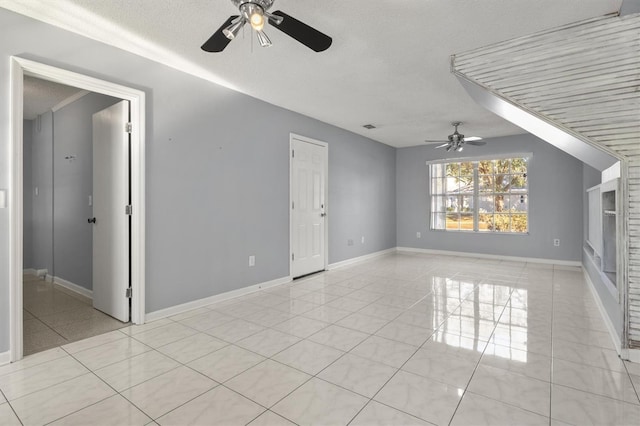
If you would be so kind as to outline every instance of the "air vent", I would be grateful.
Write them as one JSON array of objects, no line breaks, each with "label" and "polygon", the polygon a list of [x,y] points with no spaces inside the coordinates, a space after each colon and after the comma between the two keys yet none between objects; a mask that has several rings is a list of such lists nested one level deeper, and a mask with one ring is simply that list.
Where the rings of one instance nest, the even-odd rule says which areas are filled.
[{"label": "air vent", "polygon": [[375,125],[371,124],[367,124],[363,125],[364,128],[369,129],[375,129],[376,127]]}]

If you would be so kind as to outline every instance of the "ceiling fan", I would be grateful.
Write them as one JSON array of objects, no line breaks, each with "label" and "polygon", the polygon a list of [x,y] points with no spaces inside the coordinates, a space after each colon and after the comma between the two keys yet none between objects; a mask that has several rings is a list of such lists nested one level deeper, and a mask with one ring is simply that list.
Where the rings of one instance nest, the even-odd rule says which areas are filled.
[{"label": "ceiling fan", "polygon": [[275,0],[230,0],[238,9],[241,15],[234,15],[230,17],[222,25],[201,47],[206,52],[222,52],[231,41],[236,37],[240,30],[248,23],[256,33],[259,43],[263,47],[268,47],[273,44],[263,30],[267,21],[273,26],[316,52],[321,52],[329,48],[332,43],[332,38],[294,18],[279,10],[272,12],[267,11],[272,7]]},{"label": "ceiling fan", "polygon": [[449,135],[447,141],[437,141],[427,140],[424,142],[431,143],[437,143],[446,142],[434,148],[438,149],[441,148],[446,148],[446,152],[455,151],[459,152],[463,151],[463,147],[465,144],[477,146],[481,146],[486,144],[486,142],[482,142],[480,137],[475,136],[466,138],[464,135],[458,132],[458,126],[462,125],[462,122],[452,122],[451,125],[454,126],[455,130],[453,134]]}]

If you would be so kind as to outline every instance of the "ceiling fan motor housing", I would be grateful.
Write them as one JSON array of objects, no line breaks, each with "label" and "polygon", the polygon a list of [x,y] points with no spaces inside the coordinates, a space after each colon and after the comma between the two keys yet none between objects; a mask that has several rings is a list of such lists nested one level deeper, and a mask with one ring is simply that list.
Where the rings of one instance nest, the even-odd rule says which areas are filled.
[{"label": "ceiling fan motor housing", "polygon": [[265,11],[267,11],[273,4],[275,0],[231,0],[234,5],[240,9],[242,5],[247,4],[252,4],[256,5],[260,7]]}]

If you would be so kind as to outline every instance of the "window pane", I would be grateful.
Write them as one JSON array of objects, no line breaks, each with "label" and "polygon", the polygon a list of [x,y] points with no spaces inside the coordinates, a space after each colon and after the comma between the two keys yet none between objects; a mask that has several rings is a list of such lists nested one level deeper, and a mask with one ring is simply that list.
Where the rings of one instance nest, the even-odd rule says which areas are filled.
[{"label": "window pane", "polygon": [[460,217],[460,229],[463,230],[469,231],[473,231],[474,227],[473,220],[473,215],[471,214],[466,214],[462,213]]},{"label": "window pane", "polygon": [[510,214],[495,214],[491,226],[491,230],[499,232],[510,232]]},{"label": "window pane", "polygon": [[495,161],[496,173],[504,174],[510,172],[510,160],[508,159],[502,159],[504,160],[499,160]]},{"label": "window pane", "polygon": [[527,163],[524,158],[516,158],[511,160],[511,173],[517,174],[518,173],[526,173],[527,171]]},{"label": "window pane", "polygon": [[494,196],[480,196],[479,199],[479,204],[478,208],[480,213],[493,213],[495,204]]},{"label": "window pane", "polygon": [[492,213],[480,213],[479,216],[478,230],[483,232],[492,231],[493,215]]},{"label": "window pane", "polygon": [[459,230],[459,226],[460,222],[459,218],[459,214],[455,213],[450,213],[446,215],[446,229],[449,230]]},{"label": "window pane", "polygon": [[447,163],[446,166],[446,176],[449,177],[458,177],[459,175],[459,163]]},{"label": "window pane", "polygon": [[498,213],[504,212],[508,211],[508,200],[505,195],[499,194],[494,196],[494,211]]},{"label": "window pane", "polygon": [[431,208],[432,212],[445,212],[446,210],[446,197],[440,196],[435,196],[437,197],[432,197],[432,204]]},{"label": "window pane", "polygon": [[473,176],[474,167],[472,162],[467,162],[463,163],[460,163],[460,176],[465,176],[469,177]]},{"label": "window pane", "polygon": [[444,213],[433,213],[432,216],[432,228],[437,230],[441,230],[445,229],[446,223],[446,214]]},{"label": "window pane", "polygon": [[528,232],[527,219],[527,214],[513,214],[511,220],[512,224],[511,227],[512,232]]},{"label": "window pane", "polygon": [[493,161],[480,161],[478,165],[478,171],[480,175],[484,175],[493,174],[494,172],[494,165]]},{"label": "window pane", "polygon": [[527,212],[528,208],[528,200],[526,195],[522,194],[523,195],[509,195],[509,207],[510,211],[515,212]]},{"label": "window pane", "polygon": [[496,175],[495,176],[495,192],[500,193],[508,192],[509,191],[510,183],[510,175],[500,174]]},{"label": "window pane", "polygon": [[456,195],[451,195],[447,197],[446,211],[449,212],[454,212],[456,213],[460,211],[459,209],[460,201],[460,197]]},{"label": "window pane", "polygon": [[479,191],[484,193],[493,192],[495,187],[494,183],[495,177],[494,175],[481,175],[479,178]]},{"label": "window pane", "polygon": [[473,196],[462,196],[461,198],[460,211],[463,212],[472,213],[473,211]]},{"label": "window pane", "polygon": [[443,193],[445,189],[445,183],[444,179],[440,178],[435,178],[431,180],[432,185],[431,186],[431,194],[434,195],[438,195]]}]

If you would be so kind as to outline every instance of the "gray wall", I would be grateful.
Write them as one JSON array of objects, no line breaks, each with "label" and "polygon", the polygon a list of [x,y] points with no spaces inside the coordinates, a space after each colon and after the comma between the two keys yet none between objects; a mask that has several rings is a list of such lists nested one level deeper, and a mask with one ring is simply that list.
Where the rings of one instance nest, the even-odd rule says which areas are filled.
[{"label": "gray wall", "polygon": [[[582,163],[576,159],[532,135],[520,135],[508,137],[489,139],[484,147],[467,147],[463,153],[447,153],[428,146],[397,149],[397,177],[396,186],[397,208],[397,246],[404,247],[443,250],[534,258],[574,261],[581,261],[583,222],[581,211],[583,203],[582,184]],[[429,231],[430,198],[429,193],[427,160],[497,154],[518,153],[533,152],[533,157],[529,164],[529,235],[504,235],[484,233]],[[561,240],[560,247],[553,247],[555,237]],[[416,238],[416,232],[421,232],[422,238]]]},{"label": "gray wall", "polygon": [[24,173],[23,178],[24,199],[23,203],[23,269],[33,268],[33,244],[32,240],[33,236],[32,229],[33,199],[32,170],[32,152],[33,124],[31,120],[23,120],[23,169]]},{"label": "gray wall", "polygon": [[[588,252],[583,251],[582,263],[585,270],[589,276],[609,317],[617,332],[620,338],[623,332],[623,313],[620,305],[617,300],[612,294],[605,283],[598,268],[596,266]],[[586,242],[588,234],[588,198],[585,190],[601,183],[601,172],[585,164],[583,164],[583,220],[584,224],[583,231],[583,246],[586,246]]]},{"label": "gray wall", "polygon": [[[11,37],[0,37],[0,85],[3,93],[9,93],[9,55],[18,55],[143,90],[147,93],[147,173],[147,260],[147,311],[152,311],[288,275],[289,257],[289,132],[329,142],[329,203],[330,221],[329,262],[395,247],[395,149],[290,111],[284,110],[123,51],[4,10],[0,8],[0,27],[11,32]],[[2,209],[0,215],[0,275],[0,353],[9,349],[9,298],[8,253],[9,209]],[[9,97],[4,97],[0,103],[0,129],[8,129],[10,113]],[[0,155],[0,188],[9,188],[8,155]],[[365,245],[346,247],[346,240],[365,236]],[[256,256],[256,266],[249,269],[247,259],[252,254]],[[0,150],[8,153],[9,141],[1,139]],[[361,206],[358,214],[353,214],[353,205]],[[322,56],[311,54],[314,60],[322,60]]]},{"label": "gray wall", "polygon": [[[24,197],[32,197],[32,211],[31,219],[32,233],[32,265],[25,265],[26,268],[47,269],[49,274],[53,273],[53,219],[52,215],[53,203],[53,166],[52,162],[53,148],[53,116],[51,112],[43,113],[38,119],[32,121],[31,170],[31,181],[32,187],[29,192],[25,192]],[[36,186],[38,190],[38,196],[34,195]]]},{"label": "gray wall", "polygon": [[[54,275],[84,288],[92,290],[92,226],[86,220],[92,216],[92,208],[87,201],[92,192],[93,165],[92,132],[92,114],[116,103],[118,99],[94,93],[90,93],[76,101],[54,112],[53,161],[54,189],[53,221]],[[70,161],[64,158],[71,155],[76,156],[74,160]]]}]

